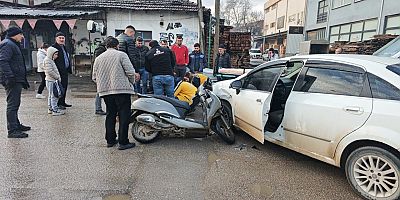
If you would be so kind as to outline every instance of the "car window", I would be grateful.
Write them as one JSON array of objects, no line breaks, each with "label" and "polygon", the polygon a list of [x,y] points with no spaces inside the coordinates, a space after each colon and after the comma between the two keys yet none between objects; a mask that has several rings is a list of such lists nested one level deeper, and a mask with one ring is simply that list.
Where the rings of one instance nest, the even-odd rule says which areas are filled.
[{"label": "car window", "polygon": [[400,76],[400,66],[398,63],[397,65],[393,65],[387,66],[387,69]]},{"label": "car window", "polygon": [[282,69],[283,68],[264,68],[245,77],[243,81],[243,85],[242,88],[245,89],[255,90],[271,92],[275,84],[281,73]]},{"label": "car window", "polygon": [[314,93],[334,94],[339,95],[360,96],[363,88],[365,75],[362,73],[343,71],[334,69],[320,68],[308,68],[301,86],[299,91]]},{"label": "car window", "polygon": [[396,87],[379,77],[375,75],[369,73],[368,76],[372,93],[373,98],[385,99],[392,100],[400,100],[400,90]]}]

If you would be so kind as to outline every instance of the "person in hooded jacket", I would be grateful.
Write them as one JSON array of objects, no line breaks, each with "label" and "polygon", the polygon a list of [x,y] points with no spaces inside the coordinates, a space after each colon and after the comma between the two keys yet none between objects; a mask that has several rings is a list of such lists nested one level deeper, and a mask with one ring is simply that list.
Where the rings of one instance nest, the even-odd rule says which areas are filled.
[{"label": "person in hooded jacket", "polygon": [[47,51],[47,55],[45,59],[44,60],[44,66],[43,66],[45,74],[46,86],[49,93],[48,96],[48,104],[49,108],[48,110],[48,114],[52,114],[53,116],[57,116],[65,114],[65,112],[58,107],[58,102],[59,98],[55,97],[53,89],[54,87],[55,81],[61,81],[61,77],[56,64],[54,60],[58,58],[59,52],[56,48],[52,47],[49,47]]},{"label": "person in hooded jacket", "polygon": [[27,89],[29,88],[29,84],[26,78],[26,67],[24,62],[24,58],[21,51],[20,46],[20,42],[24,39],[23,30],[17,27],[11,27],[6,30],[7,34],[5,39],[0,43],[0,82],[4,87],[6,91],[7,102],[6,116],[7,120],[8,138],[25,138],[29,135],[22,131],[27,131],[31,130],[31,127],[22,125],[18,118],[18,111],[20,106],[21,100],[21,96],[22,88]]},{"label": "person in hooded jacket", "polygon": [[39,84],[38,90],[36,96],[37,99],[42,99],[46,98],[42,93],[44,89],[46,86],[45,75],[43,67],[45,57],[46,59],[46,52],[49,46],[47,43],[43,43],[43,45],[38,49],[37,56],[37,66],[38,64],[37,73],[40,75],[41,79],[40,86]]}]

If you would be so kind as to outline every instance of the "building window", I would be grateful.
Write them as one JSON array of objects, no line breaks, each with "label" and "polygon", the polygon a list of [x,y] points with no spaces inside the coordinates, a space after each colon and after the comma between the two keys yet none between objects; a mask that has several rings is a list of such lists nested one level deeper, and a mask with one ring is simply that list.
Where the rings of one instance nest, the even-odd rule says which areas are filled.
[{"label": "building window", "polygon": [[323,1],[319,1],[318,6],[317,23],[322,23],[327,21],[328,5],[328,1],[326,0],[321,0]]},{"label": "building window", "polygon": [[274,22],[270,24],[270,28],[274,28],[276,23]]},{"label": "building window", "polygon": [[386,19],[385,30],[385,34],[400,35],[400,15],[395,15],[397,16],[387,16]]},{"label": "building window", "polygon": [[279,29],[284,28],[285,16],[281,16],[283,17],[279,17],[277,21],[277,29]]},{"label": "building window", "polygon": [[288,21],[288,23],[295,22],[296,20],[296,14],[292,14],[294,15],[289,16]]},{"label": "building window", "polygon": [[271,10],[273,10],[277,8],[277,3],[276,3],[271,6]]},{"label": "building window", "polygon": [[325,40],[326,38],[325,33],[326,35],[326,29],[324,28],[321,29],[309,31],[307,33],[307,40]]},{"label": "building window", "polygon": [[271,10],[270,9],[269,7],[265,9],[265,13],[267,13]]},{"label": "building window", "polygon": [[332,9],[333,9],[343,6],[351,4],[352,0],[332,0]]},{"label": "building window", "polygon": [[378,21],[377,19],[371,19],[373,20],[368,20],[356,22],[353,23],[340,25],[331,27],[330,30],[330,42],[333,43],[337,41],[348,41],[352,42],[361,41],[367,40],[372,38],[376,33]]}]

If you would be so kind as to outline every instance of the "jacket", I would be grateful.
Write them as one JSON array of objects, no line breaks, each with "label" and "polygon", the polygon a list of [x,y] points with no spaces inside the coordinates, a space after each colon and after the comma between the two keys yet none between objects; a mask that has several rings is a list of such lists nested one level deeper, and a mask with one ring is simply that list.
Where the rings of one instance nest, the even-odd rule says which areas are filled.
[{"label": "jacket", "polygon": [[205,55],[201,52],[192,51],[189,55],[189,67],[192,73],[196,71],[198,72],[202,72],[205,67],[206,69],[207,63],[207,61]]},{"label": "jacket", "polygon": [[135,47],[133,51],[133,65],[136,71],[137,69],[137,71],[141,68],[145,67],[145,60],[146,54],[149,50],[150,49],[146,46],[142,46],[139,48],[140,47]]},{"label": "jacket", "polygon": [[[69,55],[65,47],[65,45],[62,45],[62,46],[56,43],[51,46],[55,48],[59,51],[58,57],[54,62],[56,63],[58,70],[61,76],[65,76],[69,74],[68,73],[72,74],[71,60]],[[65,66],[65,56],[69,57],[68,58],[69,63],[68,66]],[[68,55],[64,55],[64,52],[65,50],[65,53]],[[62,50],[64,49],[64,51]]]},{"label": "jacket", "polygon": [[100,97],[108,95],[119,94],[134,94],[134,90],[133,88],[135,71],[128,57],[125,53],[112,48],[108,48],[107,51],[98,56],[95,61],[93,67],[93,71],[92,78],[94,82],[96,82],[97,87],[97,91]]},{"label": "jacket", "polygon": [[197,89],[194,85],[190,83],[185,81],[180,81],[182,82],[179,82],[175,89],[174,94],[174,96],[178,98],[179,100],[187,102],[190,106],[193,102],[193,97],[195,97],[197,90]]},{"label": "jacket", "polygon": [[38,64],[37,72],[44,72],[43,66],[44,58],[45,60],[47,53],[45,52],[47,51],[41,48],[39,50],[38,48],[37,57],[37,66]]},{"label": "jacket", "polygon": [[[59,80],[61,79],[60,74],[58,70],[57,66],[53,58],[54,53],[59,52],[56,48],[52,47],[49,47],[47,51],[46,58],[45,56],[43,67],[45,74],[45,80],[50,81],[54,81]],[[58,53],[59,55],[61,54],[59,53]]]},{"label": "jacket", "polygon": [[96,58],[101,54],[105,52],[107,50],[105,42],[101,43],[98,45],[94,51],[94,58]]},{"label": "jacket", "polygon": [[176,44],[174,44],[171,48],[172,51],[174,52],[176,60],[176,65],[178,65],[182,66],[183,65],[187,65],[189,62],[189,55],[188,48],[184,45],[179,46]]},{"label": "jacket", "polygon": [[27,83],[26,74],[26,68],[23,56],[18,42],[17,42],[11,38],[7,38],[0,43],[0,83],[4,85],[7,82],[11,79],[18,83]]},{"label": "jacket", "polygon": [[132,64],[133,64],[133,53],[135,46],[135,39],[132,37],[130,37],[124,33],[121,33],[121,34],[117,36],[117,38],[119,42],[119,50],[126,53],[128,56]]},{"label": "jacket", "polygon": [[158,45],[152,48],[148,51],[146,55],[145,66],[146,71],[150,72],[153,76],[162,75],[172,75],[173,77],[173,70],[175,65],[175,61],[173,53],[170,49],[162,47]]},{"label": "jacket", "polygon": [[217,74],[219,69],[224,68],[231,68],[231,64],[230,55],[227,53],[225,53],[221,55],[219,54],[218,54],[215,61],[214,74]]}]

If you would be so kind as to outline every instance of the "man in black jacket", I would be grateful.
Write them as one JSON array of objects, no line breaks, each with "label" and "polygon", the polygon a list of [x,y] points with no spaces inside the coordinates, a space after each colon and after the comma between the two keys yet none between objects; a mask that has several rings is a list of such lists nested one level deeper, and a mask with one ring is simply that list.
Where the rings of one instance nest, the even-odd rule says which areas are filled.
[{"label": "man in black jacket", "polygon": [[26,89],[30,88],[26,78],[26,67],[24,62],[24,58],[21,52],[20,47],[20,43],[24,38],[23,32],[20,28],[16,27],[10,27],[7,31],[6,39],[0,43],[0,82],[4,87],[6,91],[7,99],[7,105],[6,114],[7,120],[8,138],[25,138],[29,135],[22,131],[27,131],[32,128],[28,126],[23,126],[20,122],[18,118],[18,111],[20,106],[21,100],[21,94],[22,88]]},{"label": "man in black jacket", "polygon": [[58,105],[60,109],[65,109],[65,107],[71,107],[72,105],[67,104],[65,101],[67,91],[68,83],[68,73],[72,74],[72,72],[70,56],[66,49],[65,44],[65,34],[61,32],[57,32],[55,37],[56,43],[52,45],[52,46],[58,50],[59,54],[58,53],[58,58],[54,60],[55,62],[61,77],[61,83],[64,88],[65,92],[65,93],[60,99],[59,97]]},{"label": "man in black jacket", "polygon": [[147,92],[147,85],[149,73],[145,70],[145,58],[146,54],[149,50],[149,48],[148,47],[143,45],[143,38],[139,36],[136,39],[136,45],[133,51],[133,65],[135,69],[135,71],[139,73],[140,75],[140,80],[135,82],[135,89],[137,93],[146,94]]},{"label": "man in black jacket", "polygon": [[130,25],[126,27],[124,32],[117,36],[118,42],[119,40],[119,45],[118,50],[125,52],[128,56],[133,66],[133,62],[134,58],[133,52],[135,48],[135,28],[131,25]]},{"label": "man in black jacket", "polygon": [[154,93],[156,95],[162,95],[167,94],[165,95],[169,97],[174,98],[174,79],[173,72],[175,64],[175,61],[173,53],[170,49],[160,46],[156,40],[152,40],[149,44],[151,48],[146,55],[145,68],[148,72],[152,73],[152,81]]}]

